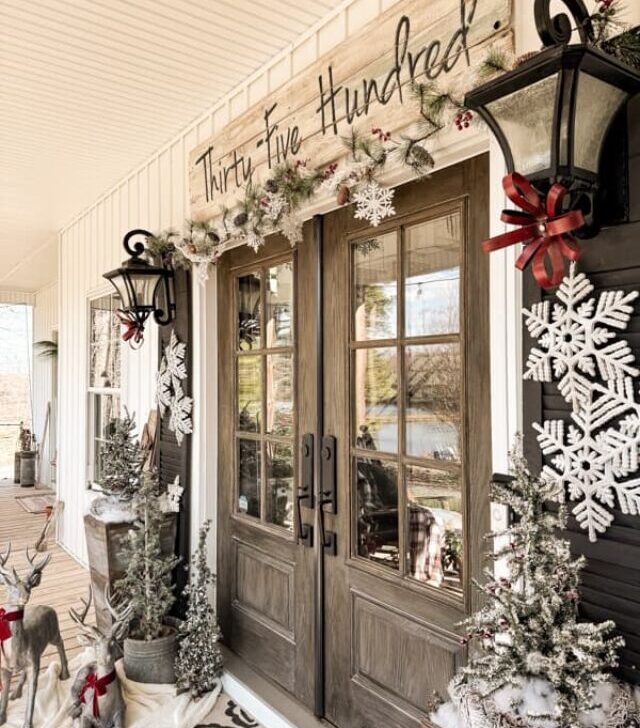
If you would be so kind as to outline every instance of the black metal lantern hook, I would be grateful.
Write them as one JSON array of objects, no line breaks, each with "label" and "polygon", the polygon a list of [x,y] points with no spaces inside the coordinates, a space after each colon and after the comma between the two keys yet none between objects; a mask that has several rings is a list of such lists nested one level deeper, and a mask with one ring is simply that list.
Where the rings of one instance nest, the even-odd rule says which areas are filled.
[{"label": "black metal lantern hook", "polygon": [[561,13],[551,16],[551,0],[536,0],[534,10],[535,20],[538,34],[545,47],[566,44],[570,42],[574,29],[578,31],[581,42],[586,44],[594,42],[594,32],[591,17],[583,0],[562,0],[573,17],[573,23],[567,14]]},{"label": "black metal lantern hook", "polygon": [[146,252],[145,244],[139,241],[135,243],[132,248],[129,241],[133,238],[139,236],[143,236],[146,238],[152,237],[152,233],[144,229],[133,229],[126,234],[123,240],[123,246],[128,255],[132,258],[139,258]]}]

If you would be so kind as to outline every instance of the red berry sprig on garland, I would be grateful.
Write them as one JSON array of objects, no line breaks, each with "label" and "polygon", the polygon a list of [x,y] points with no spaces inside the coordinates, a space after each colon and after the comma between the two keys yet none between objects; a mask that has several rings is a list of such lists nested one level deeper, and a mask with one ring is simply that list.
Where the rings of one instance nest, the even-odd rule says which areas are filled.
[{"label": "red berry sprig on garland", "polygon": [[470,125],[473,119],[473,113],[468,110],[464,111],[461,111],[455,115],[454,119],[454,123],[459,131],[469,128]]}]

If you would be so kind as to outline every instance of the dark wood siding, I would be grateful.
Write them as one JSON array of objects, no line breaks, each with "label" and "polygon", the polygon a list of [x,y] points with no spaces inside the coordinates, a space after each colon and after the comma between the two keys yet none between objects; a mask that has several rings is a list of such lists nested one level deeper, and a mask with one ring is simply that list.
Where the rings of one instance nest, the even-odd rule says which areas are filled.
[{"label": "dark wood siding", "polygon": [[[640,517],[626,516],[616,510],[613,526],[595,543],[590,543],[587,536],[572,519],[569,525],[569,536],[575,554],[584,554],[587,558],[581,591],[581,612],[585,618],[597,621],[613,619],[627,642],[622,652],[621,677],[640,685],[640,560]],[[640,100],[636,100],[628,110],[628,142],[610,146],[611,154],[623,152],[626,164],[607,164],[607,175],[617,172],[629,178],[629,197],[618,195],[617,200],[625,209],[626,222],[606,228],[595,239],[582,242],[583,255],[578,268],[588,275],[595,287],[594,296],[605,289],[640,290]],[[569,407],[560,395],[556,385],[524,382],[524,413],[526,454],[533,469],[538,470],[541,465],[541,455],[530,424],[545,419],[569,419]],[[640,303],[636,301],[634,314],[627,330],[619,334],[627,339],[635,354],[636,362],[640,363]],[[524,275],[524,302],[526,307],[543,297],[533,282],[530,273]],[[525,359],[533,343],[523,324],[523,344]]]},{"label": "dark wood siding", "polygon": [[[182,558],[184,564],[188,563],[191,549],[190,544],[191,436],[187,435],[184,439],[181,448],[177,443],[174,433],[169,430],[169,417],[167,413],[160,424],[158,456],[159,469],[162,483],[171,483],[178,474],[184,490],[178,522],[176,551]],[[192,313],[191,278],[189,271],[177,270],[175,274],[176,316],[173,324],[160,327],[158,364],[162,357],[164,348],[168,343],[173,329],[180,341],[186,344],[186,358],[187,377],[182,384],[186,395],[192,396],[192,333],[191,329]],[[179,566],[176,571],[176,593],[181,594],[187,575],[185,569]],[[182,599],[178,599],[174,612],[178,615],[182,614],[185,606]]]}]

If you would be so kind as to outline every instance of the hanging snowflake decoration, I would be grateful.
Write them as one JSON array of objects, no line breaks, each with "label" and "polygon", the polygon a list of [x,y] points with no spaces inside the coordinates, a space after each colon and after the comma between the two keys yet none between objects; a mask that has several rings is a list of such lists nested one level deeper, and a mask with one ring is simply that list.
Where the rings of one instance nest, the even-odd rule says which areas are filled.
[{"label": "hanging snowflake decoration", "polygon": [[561,302],[551,305],[550,301],[534,304],[530,311],[525,309],[526,325],[532,337],[537,338],[540,346],[532,349],[527,360],[524,378],[540,382],[550,382],[557,378],[560,393],[574,408],[587,400],[591,386],[590,378],[598,375],[604,381],[638,375],[640,371],[633,365],[634,357],[627,342],[623,340],[615,340],[616,334],[608,329],[625,329],[633,309],[632,303],[638,296],[638,292],[608,291],[602,293],[597,301],[589,296],[594,288],[584,274],[577,274],[573,265],[558,290],[557,295]]},{"label": "hanging snowflake decoration", "polygon": [[171,334],[169,344],[165,347],[164,356],[167,370],[172,378],[174,389],[179,381],[187,378],[187,372],[185,362],[186,348],[186,344],[179,342],[174,329]]},{"label": "hanging snowflake decoration", "polygon": [[282,193],[278,192],[277,193],[266,195],[262,202],[264,209],[264,214],[266,219],[275,224],[288,208],[288,203],[286,197]]},{"label": "hanging snowflake decoration", "polygon": [[251,248],[255,253],[265,244],[265,240],[259,233],[254,230],[250,230],[246,236],[246,242],[247,246]]},{"label": "hanging snowflake decoration", "polygon": [[395,214],[395,209],[393,205],[394,190],[381,186],[377,181],[370,181],[359,191],[353,195],[353,200],[356,204],[355,218],[368,221],[372,226],[377,227],[382,220]]},{"label": "hanging snowflake decoration", "polygon": [[192,430],[191,414],[193,407],[193,401],[191,397],[185,395],[181,382],[187,378],[187,370],[185,360],[187,346],[179,341],[174,331],[172,331],[169,344],[165,347],[163,356],[156,379],[156,399],[161,417],[164,417],[168,410],[170,416],[169,429],[175,434],[178,445],[181,445],[185,434],[190,434]]},{"label": "hanging snowflake decoration", "polygon": [[169,429],[175,434],[178,445],[181,446],[185,435],[192,434],[193,430],[191,414],[193,406],[193,402],[192,398],[185,395],[181,384],[177,384],[174,389],[174,394],[169,409],[170,418],[169,423]]},{"label": "hanging snowflake decoration", "polygon": [[165,496],[164,506],[163,510],[167,512],[179,512],[181,499],[184,489],[180,484],[180,477],[177,475],[173,482],[168,487]]},{"label": "hanging snowflake decoration", "polygon": [[292,247],[302,242],[303,240],[303,222],[301,217],[297,214],[292,212],[283,217],[280,223],[280,229],[282,233],[288,240]]},{"label": "hanging snowflake decoration", "polygon": [[613,522],[612,508],[618,507],[624,514],[640,515],[640,478],[633,478],[639,468],[640,428],[640,403],[636,401],[635,378],[638,374],[632,351],[625,340],[617,340],[610,328],[625,330],[633,309],[630,303],[638,297],[638,292],[609,291],[601,293],[598,299],[588,298],[594,287],[584,274],[577,274],[573,265],[556,294],[563,304],[539,303],[524,312],[529,330],[541,346],[531,350],[524,377],[543,382],[559,379],[559,391],[572,408],[571,421],[553,420],[534,425],[543,454],[551,457],[543,469],[542,477],[560,486],[558,491],[576,503],[572,510],[580,526],[587,532],[593,543]]},{"label": "hanging snowflake decoration", "polygon": [[167,367],[167,361],[163,356],[159,370],[156,376],[156,399],[160,412],[161,417],[164,417],[165,413],[171,402],[172,394],[172,377]]}]

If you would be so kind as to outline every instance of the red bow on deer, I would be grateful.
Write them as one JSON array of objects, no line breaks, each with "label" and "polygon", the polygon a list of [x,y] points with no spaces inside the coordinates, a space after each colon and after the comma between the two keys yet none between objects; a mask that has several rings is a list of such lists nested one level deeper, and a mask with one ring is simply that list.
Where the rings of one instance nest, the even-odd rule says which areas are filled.
[{"label": "red bow on deer", "polygon": [[[503,178],[503,187],[508,198],[521,209],[517,210],[504,210],[500,220],[509,224],[521,226],[519,230],[515,230],[495,237],[483,242],[483,250],[488,253],[520,243],[524,243],[524,248],[516,263],[518,269],[523,270],[531,264],[534,277],[538,285],[543,288],[551,288],[560,284],[564,276],[564,257],[574,262],[579,258],[580,252],[575,238],[570,234],[581,228],[585,224],[583,213],[578,210],[562,213],[562,204],[568,191],[564,186],[558,183],[554,184],[544,200],[530,182],[520,174],[513,173]],[[549,260],[551,273],[547,270],[546,259]]]}]

